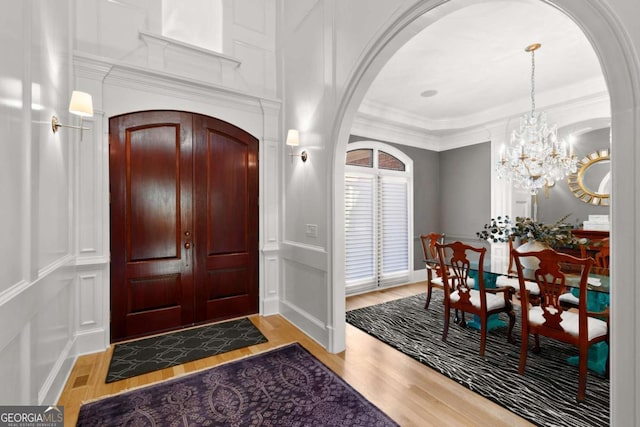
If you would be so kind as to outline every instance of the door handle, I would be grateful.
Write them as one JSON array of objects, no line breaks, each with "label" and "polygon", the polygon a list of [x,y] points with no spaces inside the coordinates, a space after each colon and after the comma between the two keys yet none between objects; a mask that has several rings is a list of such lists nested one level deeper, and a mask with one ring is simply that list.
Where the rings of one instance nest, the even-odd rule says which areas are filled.
[{"label": "door handle", "polygon": [[188,268],[190,264],[190,258],[191,250],[190,252],[191,244],[190,242],[185,242],[184,245],[185,250],[186,248],[185,255],[185,268]]}]

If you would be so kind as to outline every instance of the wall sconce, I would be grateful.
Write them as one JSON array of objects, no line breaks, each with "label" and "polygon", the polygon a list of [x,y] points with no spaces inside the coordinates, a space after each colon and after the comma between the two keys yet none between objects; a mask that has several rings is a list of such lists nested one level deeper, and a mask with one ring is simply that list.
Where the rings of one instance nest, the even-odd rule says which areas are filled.
[{"label": "wall sconce", "polygon": [[304,163],[307,161],[308,155],[306,151],[302,151],[299,155],[295,153],[293,147],[295,146],[299,146],[299,131],[295,129],[289,129],[287,134],[286,145],[290,146],[291,150],[290,155],[293,162],[293,157],[300,157]]},{"label": "wall sconce", "polygon": [[69,112],[70,112],[81,117],[81,121],[80,126],[77,126],[61,124],[56,116],[52,116],[51,123],[53,133],[56,133],[60,127],[65,127],[69,128],[80,129],[80,140],[82,140],[82,131],[90,129],[82,127],[82,123],[83,117],[93,117],[93,109],[92,98],[90,94],[83,92],[73,90],[69,106]]}]

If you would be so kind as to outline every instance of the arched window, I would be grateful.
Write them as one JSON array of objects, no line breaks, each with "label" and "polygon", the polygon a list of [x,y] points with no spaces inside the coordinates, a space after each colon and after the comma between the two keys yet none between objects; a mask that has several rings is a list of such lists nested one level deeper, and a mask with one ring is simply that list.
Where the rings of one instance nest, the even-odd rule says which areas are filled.
[{"label": "arched window", "polygon": [[372,141],[363,141],[349,144],[347,148],[345,172],[345,230],[346,254],[345,259],[346,293],[351,294],[373,289],[408,282],[410,273],[413,248],[411,236],[413,235],[413,184],[412,160],[398,149],[383,143]]}]

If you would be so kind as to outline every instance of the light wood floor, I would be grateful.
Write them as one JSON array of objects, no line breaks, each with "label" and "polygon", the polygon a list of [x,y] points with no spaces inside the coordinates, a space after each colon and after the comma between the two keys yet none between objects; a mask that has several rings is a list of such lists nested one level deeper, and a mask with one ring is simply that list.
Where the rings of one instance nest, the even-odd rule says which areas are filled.
[{"label": "light wood floor", "polygon": [[[118,393],[124,390],[157,382],[179,375],[212,367],[218,364],[293,342],[298,342],[306,348],[368,399],[403,426],[486,426],[490,427],[509,426],[533,426],[530,423],[418,362],[349,325],[346,331],[346,351],[338,354],[331,354],[279,315],[263,317],[257,315],[249,317],[268,339],[266,343],[203,359],[174,367],[109,384],[104,383],[112,349],[79,357],[75,364],[58,403],[65,408],[65,426],[75,426],[79,409],[83,402]],[[347,310],[424,292],[424,284],[419,283],[347,298]]]}]

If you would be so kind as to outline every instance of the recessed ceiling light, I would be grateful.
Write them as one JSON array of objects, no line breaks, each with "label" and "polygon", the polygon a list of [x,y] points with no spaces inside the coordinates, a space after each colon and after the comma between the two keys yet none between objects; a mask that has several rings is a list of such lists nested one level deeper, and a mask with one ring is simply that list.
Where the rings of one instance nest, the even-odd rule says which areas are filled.
[{"label": "recessed ceiling light", "polygon": [[419,94],[423,97],[427,97],[425,98],[432,97],[438,94],[438,91],[436,90],[426,90]]}]

